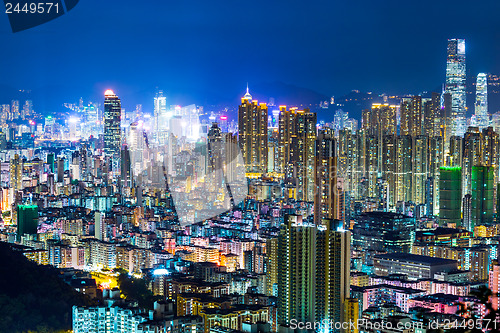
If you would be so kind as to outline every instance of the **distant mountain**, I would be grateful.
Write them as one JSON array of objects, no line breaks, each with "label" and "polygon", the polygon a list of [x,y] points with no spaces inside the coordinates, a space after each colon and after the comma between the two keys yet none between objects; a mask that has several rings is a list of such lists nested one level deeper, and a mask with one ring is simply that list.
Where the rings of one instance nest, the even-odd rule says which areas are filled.
[{"label": "distant mountain", "polygon": [[323,101],[331,99],[330,97],[310,89],[276,81],[274,82],[267,82],[259,83],[250,86],[250,92],[253,98],[268,103],[270,98],[274,98],[276,105],[285,105],[301,107],[316,105]]}]

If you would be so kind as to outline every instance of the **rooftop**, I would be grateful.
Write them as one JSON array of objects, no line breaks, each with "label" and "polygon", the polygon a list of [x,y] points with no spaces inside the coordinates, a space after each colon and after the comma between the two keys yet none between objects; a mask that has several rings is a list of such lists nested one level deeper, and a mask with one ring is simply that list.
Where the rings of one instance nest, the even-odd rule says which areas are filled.
[{"label": "rooftop", "polygon": [[374,255],[376,259],[395,260],[415,263],[433,265],[438,265],[453,264],[458,262],[456,260],[437,258],[425,256],[406,253],[389,253],[385,254]]}]

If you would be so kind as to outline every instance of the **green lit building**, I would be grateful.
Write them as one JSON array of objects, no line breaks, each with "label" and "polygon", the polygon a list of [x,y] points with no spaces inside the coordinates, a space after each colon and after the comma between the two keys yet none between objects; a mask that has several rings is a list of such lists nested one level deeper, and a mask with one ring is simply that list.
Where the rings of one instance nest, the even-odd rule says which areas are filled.
[{"label": "green lit building", "polygon": [[33,235],[37,234],[38,218],[38,205],[18,205],[17,210],[17,235],[16,239],[18,242],[21,241],[21,236],[25,234],[29,234]]},{"label": "green lit building", "polygon": [[439,217],[440,225],[445,225],[448,223],[455,223],[457,227],[461,225],[461,211],[462,189],[462,171],[461,167],[440,167],[439,193],[440,197]]},{"label": "green lit building", "polygon": [[494,209],[494,167],[490,166],[473,166],[471,176],[472,204],[471,203],[472,214],[471,225],[469,230],[472,231],[475,225],[491,225],[494,221],[493,217]]}]

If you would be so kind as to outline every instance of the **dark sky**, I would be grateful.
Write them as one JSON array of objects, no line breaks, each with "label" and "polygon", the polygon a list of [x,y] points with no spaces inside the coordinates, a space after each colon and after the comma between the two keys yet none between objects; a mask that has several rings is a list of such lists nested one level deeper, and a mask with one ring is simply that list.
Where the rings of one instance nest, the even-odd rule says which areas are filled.
[{"label": "dark sky", "polygon": [[328,1],[264,0],[241,1],[209,0],[200,1],[182,0],[141,1],[81,0],[79,4],[65,15],[44,25],[15,34],[11,32],[6,14],[0,13],[0,42],[1,48],[0,85],[29,89],[50,89],[64,96],[101,94],[105,88],[112,87],[123,95],[138,96],[149,94],[155,86],[195,99],[210,96],[236,98],[242,94],[247,82],[255,84],[277,81],[311,89],[326,95],[340,95],[352,90],[398,93],[414,93],[438,87],[445,79],[446,38],[466,38],[467,65],[470,76],[483,72],[500,73],[500,1],[441,0],[399,1],[386,0]]}]

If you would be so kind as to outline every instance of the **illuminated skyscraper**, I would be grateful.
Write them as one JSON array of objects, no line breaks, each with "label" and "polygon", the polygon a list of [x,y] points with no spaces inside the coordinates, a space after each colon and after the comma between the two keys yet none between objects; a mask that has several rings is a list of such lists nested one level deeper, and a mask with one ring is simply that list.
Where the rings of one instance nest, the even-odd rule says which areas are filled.
[{"label": "illuminated skyscraper", "polygon": [[314,322],[315,310],[315,275],[316,265],[315,256],[317,227],[313,224],[309,224],[302,221],[302,216],[298,215],[286,215],[278,237],[278,320],[281,325],[290,325],[290,321],[294,319],[305,322]]},{"label": "illuminated skyscraper", "polygon": [[247,92],[241,100],[242,102],[239,107],[238,116],[238,127],[239,143],[243,157],[244,164],[247,172],[266,173],[268,164],[268,109],[266,103],[260,103],[256,100],[252,100],[252,96],[250,95],[247,86]]},{"label": "illuminated skyscraper", "polygon": [[320,224],[323,219],[341,219],[336,215],[339,198],[339,191],[342,191],[337,186],[337,157],[335,151],[335,140],[332,133],[320,131],[316,143],[315,176],[314,213],[315,224]]},{"label": "illuminated skyscraper", "polygon": [[10,187],[14,193],[22,189],[22,179],[23,163],[18,154],[15,154],[14,158],[10,160]]},{"label": "illuminated skyscraper", "polygon": [[473,231],[475,225],[489,225],[493,224],[494,198],[494,168],[491,166],[472,166],[472,202],[471,206],[472,210],[471,219],[472,224],[468,230]]},{"label": "illuminated skyscraper", "polygon": [[12,100],[11,103],[11,116],[9,120],[13,120],[21,118],[20,117],[20,111],[19,100]]},{"label": "illuminated skyscraper", "polygon": [[208,139],[207,141],[208,145],[207,149],[208,157],[208,177],[210,177],[211,184],[218,187],[222,186],[223,178],[223,167],[224,163],[223,156],[223,141],[222,132],[220,128],[216,122],[214,122],[211,127],[208,133]]},{"label": "illuminated skyscraper", "polygon": [[406,135],[416,136],[422,134],[424,130],[424,116],[422,108],[422,96],[414,96],[411,98],[403,98],[400,108],[401,115],[400,122],[400,135]]},{"label": "illuminated skyscraper", "polygon": [[428,165],[428,154],[429,150],[428,141],[427,137],[423,135],[419,135],[413,138],[413,153],[412,176],[412,201],[418,204],[423,204],[425,201],[425,183],[427,179]]},{"label": "illuminated skyscraper", "polygon": [[341,175],[344,180],[344,191],[348,192],[351,197],[356,198],[360,198],[359,186],[359,182],[363,175],[363,167],[360,167],[361,159],[361,151],[360,147],[362,143],[360,131],[354,133],[347,129],[339,131],[337,167],[338,167],[338,174]]},{"label": "illuminated skyscraper", "polygon": [[477,127],[469,127],[464,137],[463,142],[463,153],[461,161],[462,161],[462,188],[464,194],[471,194],[471,187],[472,167],[478,165],[482,165],[482,134]]},{"label": "illuminated skyscraper", "polygon": [[466,74],[465,39],[448,39],[447,55],[446,78],[446,92],[451,94],[452,104],[451,116],[452,120],[452,135],[464,136],[463,135],[466,129]]},{"label": "illuminated skyscraper", "polygon": [[284,173],[286,172],[286,167],[289,159],[290,151],[291,138],[296,135],[293,129],[296,116],[296,109],[287,110],[287,106],[280,106],[279,120],[278,131],[278,160],[276,163],[276,168],[277,172]]},{"label": "illuminated skyscraper", "polygon": [[394,105],[375,103],[373,103],[371,109],[363,110],[362,127],[370,135],[382,135],[387,134],[392,135],[396,134],[396,126],[397,128],[396,115],[397,107]]},{"label": "illuminated skyscraper", "polygon": [[365,176],[368,180],[367,187],[368,185],[366,195],[371,198],[377,197],[377,181],[381,167],[380,163],[381,161],[380,156],[378,135],[367,135],[365,138]]},{"label": "illuminated skyscraper", "polygon": [[395,206],[396,173],[396,135],[384,135],[382,138],[382,152],[381,156],[382,162],[382,176],[388,186],[387,193],[388,191],[387,205],[389,209]]},{"label": "illuminated skyscraper", "polygon": [[105,94],[104,113],[104,153],[111,156],[112,155],[116,156],[120,154],[121,142],[121,104],[120,99],[116,96],[112,90],[106,90]]},{"label": "illuminated skyscraper", "polygon": [[266,240],[266,255],[265,259],[266,265],[266,286],[265,291],[266,295],[270,295],[277,296],[278,276],[278,238],[270,238]]},{"label": "illuminated skyscraper", "polygon": [[161,144],[165,143],[168,128],[169,124],[169,119],[166,118],[167,112],[166,98],[163,94],[163,90],[159,90],[156,94],[154,98],[154,136]]},{"label": "illuminated skyscraper", "polygon": [[307,109],[305,110],[298,110],[296,116],[294,130],[297,136],[293,136],[291,142],[289,159],[288,163],[290,167],[286,175],[290,179],[292,179],[296,187],[296,199],[298,200],[310,202],[314,201],[314,196],[315,190],[314,186],[315,164],[315,144],[317,135],[316,132],[316,126],[317,122],[316,113],[312,113]]},{"label": "illuminated skyscraper", "polygon": [[439,127],[440,123],[440,94],[433,92],[431,98],[427,98],[422,100],[423,106],[423,118],[424,134],[428,136],[429,138],[440,135],[440,131]]},{"label": "illuminated skyscraper", "polygon": [[428,211],[427,214],[430,215],[439,215],[439,189],[440,167],[445,164],[443,160],[444,156],[443,137],[439,136],[429,137],[428,166],[428,173],[429,177],[428,179],[430,183],[427,189],[433,193],[428,193],[428,198],[431,198],[433,202],[432,203],[433,211]]},{"label": "illuminated skyscraper", "polygon": [[304,110],[300,110],[293,108],[287,110],[286,106],[280,106],[278,141],[278,154],[277,171],[285,174],[286,182],[296,188],[296,199],[304,201],[313,201],[314,191],[314,154],[316,135],[316,113],[312,113],[308,109]]},{"label": "illuminated skyscraper", "polygon": [[439,215],[440,225],[445,225],[448,223],[453,223],[457,226],[459,226],[461,222],[462,185],[462,171],[461,167],[441,167],[440,172],[439,192],[440,198],[440,206]]},{"label": "illuminated skyscraper", "polygon": [[499,153],[499,135],[494,131],[492,127],[488,127],[482,130],[482,144],[481,150],[482,156],[481,160],[483,165],[488,166],[493,166],[496,170],[494,174],[494,183],[498,182]]},{"label": "illuminated skyscraper", "polygon": [[475,115],[476,126],[481,130],[489,126],[488,101],[488,93],[487,74],[483,73],[479,73],[477,76],[476,87]]},{"label": "illuminated skyscraper", "polygon": [[351,232],[343,229],[342,222],[338,220],[332,220],[328,219],[322,221],[322,226],[318,226],[316,248],[316,305],[315,322],[345,322],[345,303],[350,294],[350,246]]},{"label": "illuminated skyscraper", "polygon": [[411,200],[412,188],[412,138],[408,135],[402,135],[397,137],[396,142],[396,154],[395,191],[395,202],[406,202]]}]

